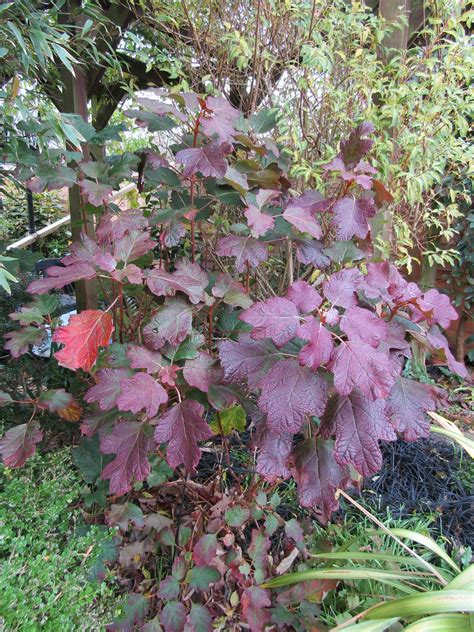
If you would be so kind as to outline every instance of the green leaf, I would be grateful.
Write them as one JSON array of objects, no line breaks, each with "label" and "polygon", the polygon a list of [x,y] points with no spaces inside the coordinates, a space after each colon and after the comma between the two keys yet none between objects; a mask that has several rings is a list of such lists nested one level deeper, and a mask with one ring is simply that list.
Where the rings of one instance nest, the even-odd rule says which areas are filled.
[{"label": "green leaf", "polygon": [[445,613],[447,614],[434,615],[423,618],[405,627],[403,630],[413,632],[459,632],[472,630],[471,623],[471,619],[468,614],[452,613]]},{"label": "green leaf", "polygon": [[13,400],[10,395],[6,392],[4,391],[0,391],[0,408],[12,402],[13,402]]},{"label": "green leaf", "polygon": [[451,590],[455,589],[458,590],[474,590],[474,564],[472,564],[453,579],[446,587],[446,589]]},{"label": "green leaf", "polygon": [[75,72],[73,64],[75,63],[74,57],[64,48],[55,42],[51,42],[51,46],[64,65],[75,78]]},{"label": "green leaf", "polygon": [[405,619],[426,615],[441,613],[456,612],[474,612],[474,602],[471,591],[456,590],[441,590],[437,591],[431,591],[398,599],[382,604],[376,606],[365,615],[365,618],[370,620],[390,617],[395,616]]},{"label": "green leaf", "polygon": [[165,184],[169,186],[174,188],[180,186],[180,178],[175,172],[170,169],[166,167],[159,167],[153,170],[149,169],[146,172],[146,182],[156,184]]},{"label": "green leaf", "polygon": [[85,482],[90,484],[96,482],[100,475],[107,460],[111,460],[109,456],[105,457],[100,451],[99,446],[99,438],[96,434],[93,438],[85,437],[81,438],[78,447],[73,450],[73,459]]},{"label": "green leaf", "polygon": [[379,581],[383,582],[387,580],[391,582],[394,580],[401,580],[420,577],[420,573],[405,571],[388,571],[372,568],[363,567],[339,568],[328,568],[326,567],[287,574],[280,577],[274,578],[262,585],[263,588],[273,588],[290,585],[305,581],[320,579],[357,580],[362,579]]},{"label": "green leaf", "polygon": [[343,628],[345,632],[383,632],[389,628],[392,625],[398,621],[398,616],[393,618],[385,619],[380,621],[368,622],[361,622],[355,623]]},{"label": "green leaf", "polygon": [[8,49],[4,47],[0,47],[0,58],[2,58],[8,53]]},{"label": "green leaf", "polygon": [[255,114],[250,117],[250,124],[253,130],[257,133],[264,133],[274,128],[277,122],[279,110],[279,108],[266,108]]},{"label": "green leaf", "polygon": [[240,527],[249,519],[250,515],[250,510],[246,507],[239,505],[235,505],[235,506],[227,510],[224,515],[225,522],[232,527]]},{"label": "green leaf", "polygon": [[215,419],[210,423],[211,428],[215,434],[220,434],[221,432],[226,436],[230,434],[234,429],[240,432],[244,432],[246,428],[246,414],[242,406],[236,404],[216,414]]},{"label": "green leaf", "polygon": [[217,582],[221,579],[221,574],[215,567],[209,566],[204,566],[200,567],[196,567],[191,570],[189,574],[189,586],[201,591],[208,591],[210,584]]},{"label": "green leaf", "polygon": [[[371,561],[390,562],[423,568],[425,571],[427,566],[414,557],[407,555],[405,556],[401,555],[385,554],[387,553],[352,551],[347,552],[337,551],[336,552],[320,553],[313,555],[314,558],[345,560],[364,560]],[[438,568],[436,569],[442,573],[442,569]]]},{"label": "green leaf", "polygon": [[[398,537],[402,539],[408,539],[417,542],[433,552],[446,562],[458,573],[461,572],[459,568],[442,547],[441,547],[430,537],[415,531],[399,528],[394,528],[390,531]],[[380,530],[369,530],[368,534],[384,535],[385,533]]]}]

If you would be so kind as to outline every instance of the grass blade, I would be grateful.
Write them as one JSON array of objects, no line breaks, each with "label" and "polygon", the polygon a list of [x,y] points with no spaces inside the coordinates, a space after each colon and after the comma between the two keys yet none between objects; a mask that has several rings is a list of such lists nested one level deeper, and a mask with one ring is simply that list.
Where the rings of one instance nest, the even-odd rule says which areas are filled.
[{"label": "grass blade", "polygon": [[421,619],[405,627],[405,631],[416,632],[459,632],[471,630],[469,615],[457,613],[447,613],[445,614],[429,616]]}]

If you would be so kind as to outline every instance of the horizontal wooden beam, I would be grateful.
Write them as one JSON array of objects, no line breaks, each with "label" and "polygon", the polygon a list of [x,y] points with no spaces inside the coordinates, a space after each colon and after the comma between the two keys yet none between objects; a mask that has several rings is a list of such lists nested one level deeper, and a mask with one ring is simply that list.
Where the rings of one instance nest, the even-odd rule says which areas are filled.
[{"label": "horizontal wooden beam", "polygon": [[[24,237],[8,246],[6,250],[20,249],[28,247],[37,241],[55,232],[61,228],[70,224],[71,217],[69,214],[51,224],[35,232]],[[111,200],[119,199],[136,188],[136,185],[133,183],[126,186],[122,189],[116,192],[111,196]]]}]

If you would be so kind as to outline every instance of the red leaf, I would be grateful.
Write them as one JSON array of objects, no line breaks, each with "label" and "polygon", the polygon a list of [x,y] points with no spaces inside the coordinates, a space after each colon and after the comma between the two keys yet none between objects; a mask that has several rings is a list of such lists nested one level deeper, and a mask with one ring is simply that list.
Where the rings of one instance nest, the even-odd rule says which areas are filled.
[{"label": "red leaf", "polygon": [[430,430],[430,421],[426,411],[435,411],[443,400],[444,393],[434,385],[421,383],[410,379],[399,377],[396,381],[392,390],[386,401],[386,409],[393,426],[405,441],[414,441],[420,438],[428,437]]},{"label": "red leaf", "polygon": [[386,352],[374,348],[362,341],[342,342],[334,351],[327,367],[334,373],[334,384],[337,391],[342,395],[348,395],[357,387],[368,397],[373,400],[386,398],[389,394],[398,375],[399,371],[399,365],[391,359]]},{"label": "red leaf", "polygon": [[243,617],[249,626],[252,632],[263,632],[265,625],[271,620],[271,615],[268,609],[271,605],[271,600],[268,591],[257,586],[250,586],[243,591],[242,598],[242,611]]},{"label": "red leaf", "polygon": [[251,298],[243,286],[229,275],[224,273],[220,273],[212,289],[212,295],[223,299],[223,302],[229,305],[241,307],[245,309],[251,306],[253,302]]},{"label": "red leaf", "polygon": [[84,395],[84,400],[88,403],[98,402],[100,410],[105,411],[111,410],[116,404],[119,394],[120,396],[122,381],[126,378],[134,374],[127,369],[122,368],[116,369],[105,368],[98,371],[95,376],[96,381],[96,385],[90,388]]},{"label": "red leaf", "polygon": [[212,437],[212,431],[203,418],[204,407],[196,401],[186,400],[168,410],[159,423],[155,432],[155,440],[159,443],[168,442],[167,453],[167,461],[171,467],[177,467],[182,463],[190,474],[195,472],[195,466],[199,463],[201,453],[198,445],[199,441]]},{"label": "red leaf", "polygon": [[6,467],[17,468],[23,466],[27,459],[35,453],[36,449],[36,444],[42,440],[43,436],[39,423],[34,419],[26,424],[22,424],[9,429],[0,441],[0,452],[2,455],[3,463]]},{"label": "red leaf", "polygon": [[292,456],[293,464],[292,473],[297,483],[299,499],[302,506],[312,508],[317,513],[318,519],[322,524],[326,524],[332,512],[338,508],[339,504],[334,494],[338,488],[343,488],[348,484],[350,477],[347,468],[339,465],[334,458],[334,448],[332,442],[319,439],[309,439],[297,445]]},{"label": "red leaf", "polygon": [[252,237],[230,235],[219,239],[217,246],[216,253],[220,256],[235,257],[235,265],[238,272],[243,272],[247,265],[251,267],[256,267],[261,263],[267,260],[268,256],[268,251],[266,245],[258,241]]},{"label": "red leaf", "polygon": [[116,404],[119,410],[137,413],[144,409],[147,417],[152,418],[156,416],[160,406],[168,401],[168,396],[166,390],[148,374],[139,372],[132,377],[123,379],[121,383],[121,392],[117,399]]},{"label": "red leaf", "polygon": [[54,333],[52,341],[66,345],[54,355],[60,364],[73,370],[80,368],[88,372],[95,363],[98,355],[99,346],[108,346],[114,328],[111,315],[107,312],[96,310],[85,310],[79,314],[71,316],[68,325],[59,327]]},{"label": "red leaf", "polygon": [[336,434],[335,453],[336,460],[341,465],[352,464],[362,476],[368,476],[378,471],[382,464],[382,456],[378,440],[396,440],[396,435],[385,411],[385,404],[383,400],[372,401],[368,399],[359,391],[355,390],[349,397],[336,396],[331,399],[322,421],[323,428],[322,435],[327,438],[331,435]]},{"label": "red leaf", "polygon": [[341,330],[346,334],[350,340],[359,340],[365,342],[374,348],[378,347],[381,342],[387,339],[388,331],[387,323],[370,310],[355,306],[348,308],[341,320],[340,325]]},{"label": "red leaf", "polygon": [[147,455],[155,447],[155,442],[151,433],[151,428],[146,424],[132,421],[117,423],[111,433],[102,438],[100,444],[101,452],[105,454],[116,453],[116,458],[105,466],[100,479],[110,479],[110,490],[112,494],[123,495],[131,489],[133,481],[142,481],[147,478],[151,470]]},{"label": "red leaf", "polygon": [[301,312],[306,313],[311,312],[320,307],[323,301],[323,299],[313,286],[302,280],[298,280],[290,285],[287,292],[287,298],[295,304]]},{"label": "red leaf", "polygon": [[320,365],[324,365],[329,362],[334,346],[332,336],[328,329],[320,322],[311,317],[302,325],[298,329],[298,336],[304,340],[309,340],[308,344],[301,348],[299,355],[300,364],[307,366],[314,370],[318,369]]},{"label": "red leaf", "polygon": [[311,372],[307,367],[301,367],[295,360],[287,359],[278,361],[260,382],[261,393],[258,403],[259,408],[267,415],[267,422],[268,428],[278,433],[288,432],[297,433],[308,416],[316,415],[320,416],[324,411],[327,399],[327,383],[321,376]]},{"label": "red leaf", "polygon": [[245,310],[239,315],[239,319],[253,326],[252,327],[251,337],[256,340],[267,338],[271,338],[277,347],[282,347],[293,338],[296,334],[300,319],[298,311],[294,303],[285,298],[274,297],[262,302],[254,303],[249,309]]},{"label": "red leaf", "polygon": [[74,242],[71,246],[71,254],[65,257],[61,260],[64,265],[68,267],[74,264],[84,263],[96,266],[108,272],[113,272],[116,267],[116,262],[113,256],[103,247],[99,246],[97,242],[85,234],[82,234],[80,242]]},{"label": "red leaf", "polygon": [[59,289],[79,280],[90,280],[96,276],[96,271],[93,266],[88,263],[75,263],[65,267],[53,266],[48,268],[47,273],[49,277],[34,281],[27,287],[27,292],[34,294],[44,294],[53,289]]},{"label": "red leaf", "polygon": [[184,165],[183,176],[187,178],[199,172],[203,177],[215,177],[220,178],[224,176],[227,170],[227,163],[225,159],[225,152],[222,145],[213,142],[208,145],[197,148],[191,148],[178,151],[176,155],[176,160]]}]

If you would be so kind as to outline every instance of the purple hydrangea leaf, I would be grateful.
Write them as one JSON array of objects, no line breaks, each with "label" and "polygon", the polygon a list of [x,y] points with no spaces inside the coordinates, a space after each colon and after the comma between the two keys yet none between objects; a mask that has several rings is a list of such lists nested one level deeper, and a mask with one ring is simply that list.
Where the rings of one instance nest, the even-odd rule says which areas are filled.
[{"label": "purple hydrangea leaf", "polygon": [[121,391],[116,401],[118,409],[124,411],[130,411],[135,414],[144,409],[147,417],[152,418],[156,416],[160,406],[168,401],[168,395],[165,389],[149,374],[140,372],[131,377],[123,379],[121,383]]},{"label": "purple hydrangea leaf", "polygon": [[153,250],[157,243],[156,241],[152,240],[147,232],[141,232],[136,230],[132,230],[114,243],[114,257],[116,260],[126,262],[133,261]]},{"label": "purple hydrangea leaf", "polygon": [[338,156],[344,163],[347,168],[354,168],[359,162],[370,150],[373,145],[374,141],[365,137],[374,132],[375,129],[371,122],[363,122],[351,132],[348,138],[340,143],[340,152]]},{"label": "purple hydrangea leaf", "polygon": [[31,345],[39,345],[43,340],[45,333],[41,328],[31,326],[27,326],[14,331],[9,332],[4,336],[7,342],[4,343],[3,347],[11,353],[12,357],[17,358],[26,353]]},{"label": "purple hydrangea leaf", "polygon": [[356,388],[363,392],[365,396],[373,400],[387,398],[398,375],[400,368],[397,362],[393,361],[385,351],[379,349],[375,349],[363,341],[344,341],[334,350],[327,368],[334,373],[334,385],[339,394],[347,396]]},{"label": "purple hydrangea leaf", "polygon": [[382,341],[386,340],[388,336],[388,328],[387,323],[373,312],[367,309],[354,306],[347,309],[340,322],[340,329],[348,336],[349,340],[359,340],[367,343],[374,348],[378,347]]},{"label": "purple hydrangea leaf", "polygon": [[261,340],[257,341],[250,338],[249,334],[243,334],[237,341],[229,340],[225,340],[218,343],[219,354],[221,365],[224,371],[224,378],[227,382],[234,383],[242,383],[248,380],[249,387],[252,388],[256,387],[263,376],[270,368],[281,357],[277,350],[271,342],[267,340]]},{"label": "purple hydrangea leaf", "polygon": [[310,239],[299,239],[301,238],[292,240],[296,245],[296,256],[298,260],[305,265],[309,265],[311,264],[318,268],[326,268],[330,263],[329,257],[324,254],[322,242]]},{"label": "purple hydrangea leaf", "polygon": [[444,391],[431,384],[422,383],[406,378],[398,377],[386,402],[386,411],[395,430],[405,441],[414,441],[420,438],[428,437],[430,430],[430,421],[426,411],[435,411],[444,402]]},{"label": "purple hydrangea leaf", "polygon": [[446,330],[450,325],[451,321],[459,319],[459,317],[448,296],[433,288],[428,291],[417,299],[417,305],[423,316],[423,319],[426,319],[429,325],[437,324]]},{"label": "purple hydrangea leaf", "polygon": [[201,452],[198,446],[199,441],[207,439],[213,435],[209,425],[203,420],[204,407],[198,402],[191,400],[185,400],[168,410],[161,419],[155,431],[155,440],[159,443],[167,443],[167,460],[170,466],[174,468],[183,463],[188,472],[193,474],[200,459]]},{"label": "purple hydrangea leaf", "polygon": [[97,401],[100,411],[106,411],[110,410],[116,405],[117,399],[121,392],[122,384],[123,380],[133,375],[133,372],[125,368],[113,369],[105,368],[97,371],[96,376],[96,384],[87,391],[84,396],[84,400],[88,403],[93,403]]},{"label": "purple hydrangea leaf", "polygon": [[187,360],[183,370],[183,375],[188,384],[202,391],[207,393],[212,385],[220,382],[222,377],[222,370],[220,367],[216,367],[214,359],[206,352],[200,352],[197,358]]},{"label": "purple hydrangea leaf", "polygon": [[469,374],[464,364],[456,360],[449,348],[449,344],[446,338],[435,325],[427,333],[427,339],[430,345],[438,352],[437,354],[442,363],[446,363],[451,371],[465,379],[469,379]]},{"label": "purple hydrangea leaf", "polygon": [[293,226],[303,233],[307,233],[316,239],[320,239],[322,236],[322,230],[318,222],[310,211],[304,207],[294,206],[290,203],[283,212],[283,217]]},{"label": "purple hydrangea leaf", "polygon": [[277,297],[273,297],[261,302],[254,303],[249,309],[245,310],[239,315],[239,319],[251,325],[252,325],[251,337],[256,340],[267,338],[271,338],[277,347],[282,347],[294,337],[298,328],[300,319],[298,311],[294,303],[286,298]]},{"label": "purple hydrangea leaf", "polygon": [[235,126],[240,116],[240,112],[229,103],[225,98],[209,96],[206,100],[206,109],[200,120],[201,128],[204,134],[209,137],[218,136],[221,141],[232,141],[235,134]]},{"label": "purple hydrangea leaf", "polygon": [[222,298],[223,302],[234,307],[239,307],[246,309],[252,305],[253,301],[241,283],[240,283],[228,274],[220,272],[212,289],[212,295],[218,298]]},{"label": "purple hydrangea leaf", "polygon": [[191,302],[195,304],[205,300],[205,289],[209,281],[206,273],[198,264],[190,262],[186,260],[178,260],[175,265],[175,272],[169,273],[162,268],[156,267],[150,271],[147,280],[147,284],[150,290],[158,296],[167,296],[174,295],[176,291],[180,291],[187,295]]},{"label": "purple hydrangea leaf", "polygon": [[302,347],[299,353],[300,364],[316,370],[322,365],[326,365],[329,361],[334,348],[334,344],[332,336],[328,329],[320,322],[313,318],[311,318],[298,328],[298,336],[304,340],[309,340],[308,344]]},{"label": "purple hydrangea leaf", "polygon": [[212,632],[213,628],[212,619],[210,612],[206,607],[196,603],[192,603],[191,610],[188,616],[185,632]]},{"label": "purple hydrangea leaf", "polygon": [[255,443],[258,448],[256,467],[256,471],[266,480],[270,482],[275,482],[279,478],[286,479],[290,477],[289,462],[293,444],[293,433],[276,433],[265,427],[259,428]]},{"label": "purple hydrangea leaf", "polygon": [[224,146],[217,143],[211,143],[205,146],[197,148],[191,148],[180,150],[176,155],[176,160],[180,163],[184,165],[183,175],[186,179],[198,173],[205,177],[215,177],[220,178],[224,176],[227,170],[228,165],[225,156]]},{"label": "purple hydrangea leaf", "polygon": [[252,236],[257,238],[264,235],[269,230],[273,228],[274,224],[274,218],[271,216],[262,212],[256,207],[250,204],[244,212],[248,225],[251,229]]},{"label": "purple hydrangea leaf", "polygon": [[382,464],[382,455],[379,444],[379,440],[396,440],[396,436],[385,409],[385,400],[372,401],[356,389],[347,397],[336,395],[330,400],[322,421],[322,435],[326,438],[335,434],[335,458],[340,465],[352,464],[361,475],[368,476],[378,471]]},{"label": "purple hydrangea leaf", "polygon": [[303,367],[290,358],[278,361],[260,381],[261,394],[258,400],[258,405],[261,411],[267,415],[267,424],[269,429],[278,433],[297,433],[308,416],[321,416],[326,406],[328,386],[324,378],[312,372],[307,367]]},{"label": "purple hydrangea leaf", "polygon": [[269,609],[271,605],[270,595],[268,591],[258,586],[250,586],[244,590],[241,600],[242,602],[242,611],[243,617],[252,632],[262,632],[271,618],[271,613]]},{"label": "purple hydrangea leaf", "polygon": [[48,276],[42,279],[34,281],[25,290],[31,294],[44,294],[54,289],[60,289],[79,280],[90,280],[96,276],[96,271],[92,265],[82,262],[64,267],[54,266],[48,268],[47,272]]},{"label": "purple hydrangea leaf", "polygon": [[292,473],[297,483],[300,504],[304,507],[312,508],[316,513],[318,519],[322,524],[326,524],[332,512],[337,510],[339,504],[335,496],[337,489],[346,487],[350,479],[348,468],[337,463],[334,453],[334,446],[332,441],[324,440],[319,438],[305,440],[297,445],[293,452],[292,459]]},{"label": "purple hydrangea leaf", "polygon": [[70,246],[71,254],[62,259],[62,263],[66,266],[79,263],[85,263],[94,265],[110,273],[116,269],[117,262],[109,251],[103,246],[101,246],[87,235],[83,233],[79,242],[75,242]]},{"label": "purple hydrangea leaf", "polygon": [[5,467],[16,468],[22,467],[28,458],[32,456],[36,451],[36,444],[42,440],[43,435],[38,421],[33,420],[27,423],[15,426],[9,429],[0,441],[0,452],[2,456],[3,463]]},{"label": "purple hydrangea leaf", "polygon": [[100,443],[100,449],[103,454],[116,454],[115,459],[106,465],[101,475],[101,480],[110,479],[110,493],[118,495],[122,495],[131,490],[133,481],[144,481],[150,473],[151,469],[147,454],[154,448],[155,444],[150,428],[147,424],[131,421],[117,423],[110,434],[103,436]]},{"label": "purple hydrangea leaf", "polygon": [[335,203],[333,211],[334,215],[333,219],[336,230],[336,237],[340,240],[348,240],[355,236],[365,239],[370,229],[368,220],[375,215],[377,211],[372,198],[359,198],[357,199],[352,196],[346,196]]},{"label": "purple hydrangea leaf", "polygon": [[309,313],[319,308],[323,301],[323,299],[313,286],[302,280],[297,280],[289,286],[287,293],[287,298],[293,302],[302,313]]},{"label": "purple hydrangea leaf", "polygon": [[134,230],[140,230],[148,227],[148,219],[143,214],[141,210],[131,209],[117,213],[104,213],[99,222],[96,232],[97,239],[100,244],[113,244],[118,240],[122,238],[125,234]]},{"label": "purple hydrangea leaf", "polygon": [[195,563],[199,566],[205,566],[213,563],[217,554],[218,546],[217,536],[214,534],[206,534],[201,536],[194,546],[192,554],[192,557]]},{"label": "purple hydrangea leaf", "polygon": [[346,308],[357,305],[357,299],[356,292],[360,287],[363,281],[363,277],[359,270],[354,269],[344,269],[331,275],[325,282],[323,286],[323,292],[327,299],[331,302],[332,306],[338,306]]},{"label": "purple hydrangea leaf", "polygon": [[78,182],[82,194],[92,206],[98,207],[104,204],[107,204],[113,192],[113,188],[109,185],[103,184],[87,179],[83,179]]},{"label": "purple hydrangea leaf", "polygon": [[216,252],[219,256],[234,257],[236,269],[240,273],[244,271],[248,264],[251,268],[256,267],[261,263],[267,260],[268,256],[268,251],[266,245],[258,241],[252,237],[231,235],[219,239],[217,246]]},{"label": "purple hydrangea leaf", "polygon": [[192,331],[192,307],[184,300],[179,298],[175,298],[160,309],[143,329],[144,341],[147,346],[155,350],[159,350],[168,342],[172,345],[176,345],[182,342]]},{"label": "purple hydrangea leaf", "polygon": [[164,628],[164,632],[184,632],[187,614],[185,606],[181,603],[177,601],[168,601],[161,612],[160,621]]},{"label": "purple hydrangea leaf", "polygon": [[163,360],[162,356],[159,352],[150,350],[140,345],[130,345],[127,349],[126,354],[130,361],[130,367],[134,369],[145,369],[150,374],[159,372],[163,367]]}]

